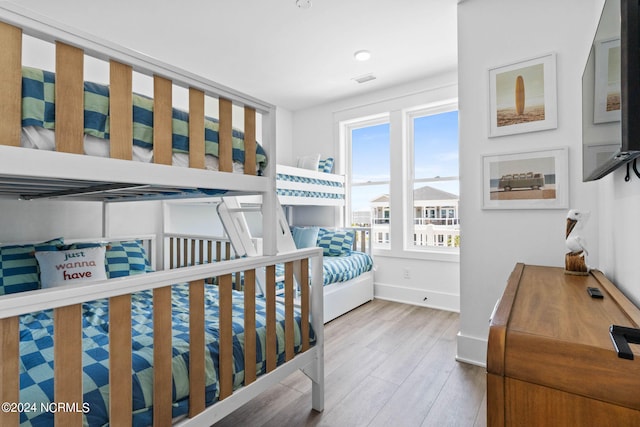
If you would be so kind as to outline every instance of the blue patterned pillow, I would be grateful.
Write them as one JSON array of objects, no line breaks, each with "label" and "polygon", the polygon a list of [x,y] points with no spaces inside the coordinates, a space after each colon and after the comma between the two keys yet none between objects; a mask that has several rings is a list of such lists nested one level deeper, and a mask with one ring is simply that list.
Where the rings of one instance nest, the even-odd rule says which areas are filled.
[{"label": "blue patterned pillow", "polygon": [[[112,242],[108,243],[105,258],[105,265],[108,278],[113,278],[145,273],[152,271],[150,262],[147,257],[146,252],[140,240],[134,240],[132,241]],[[100,246],[104,246],[104,243],[78,243],[70,245],[69,249],[79,249]]]},{"label": "blue patterned pillow", "polygon": [[40,289],[39,269],[35,254],[36,251],[57,251],[59,246],[63,244],[63,238],[57,238],[52,240],[38,244],[16,245],[0,247],[0,295]]},{"label": "blue patterned pillow", "polygon": [[334,231],[320,228],[318,236],[317,246],[323,248],[323,256],[347,256],[351,254],[352,247],[354,239],[354,232],[350,230],[338,230]]},{"label": "blue patterned pillow", "polygon": [[333,169],[334,162],[333,158],[330,157],[326,159],[321,159],[318,164],[318,171],[327,173],[331,173]]}]

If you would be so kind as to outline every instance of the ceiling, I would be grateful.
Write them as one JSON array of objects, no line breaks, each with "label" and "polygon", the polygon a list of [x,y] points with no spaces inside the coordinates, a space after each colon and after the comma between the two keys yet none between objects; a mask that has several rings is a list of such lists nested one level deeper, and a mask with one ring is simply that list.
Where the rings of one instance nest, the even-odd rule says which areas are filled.
[{"label": "ceiling", "polygon": [[[457,32],[456,11],[458,0],[312,0],[312,7],[307,9],[298,8],[294,0],[188,0],[178,1],[156,0],[13,0],[12,2],[94,35],[138,51],[286,109],[293,111],[455,70],[457,65]],[[360,62],[353,60],[354,51],[368,49],[372,55],[370,61]],[[353,79],[372,73],[377,79],[359,84]]]}]

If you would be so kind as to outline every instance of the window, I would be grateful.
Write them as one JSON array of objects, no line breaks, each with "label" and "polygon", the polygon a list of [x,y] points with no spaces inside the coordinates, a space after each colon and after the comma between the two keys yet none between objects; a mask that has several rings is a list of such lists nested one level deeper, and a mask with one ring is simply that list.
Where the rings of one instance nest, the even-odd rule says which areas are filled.
[{"label": "window", "polygon": [[375,237],[373,241],[375,247],[388,247],[390,243],[389,225],[391,216],[389,191],[390,175],[390,164],[389,160],[390,146],[390,126],[387,117],[380,117],[372,119],[362,120],[346,125],[347,146],[350,150],[350,189],[349,193],[350,209],[349,215],[351,226],[370,226]]},{"label": "window", "polygon": [[456,259],[460,243],[459,226],[458,119],[457,104],[455,100],[443,102],[433,102],[430,107],[407,108],[399,102],[391,102],[380,109],[387,111],[378,115],[358,118],[350,112],[338,123],[342,150],[345,155],[348,180],[346,217],[347,223],[371,227],[372,246],[381,256],[389,251],[391,255],[438,259]]},{"label": "window", "polygon": [[410,158],[407,163],[413,165],[413,171],[407,183],[407,212],[414,212],[416,216],[408,221],[408,236],[414,236],[406,248],[421,249],[432,247],[459,247],[458,203],[459,199],[458,158],[458,113],[454,105],[432,109],[424,109],[412,111],[407,114],[408,154]]}]

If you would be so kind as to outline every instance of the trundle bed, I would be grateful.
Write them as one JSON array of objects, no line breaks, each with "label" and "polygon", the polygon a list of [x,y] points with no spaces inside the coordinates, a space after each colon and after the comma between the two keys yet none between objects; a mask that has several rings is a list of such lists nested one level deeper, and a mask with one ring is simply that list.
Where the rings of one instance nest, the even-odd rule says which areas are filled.
[{"label": "trundle bed", "polygon": [[[229,194],[256,195],[262,197],[263,255],[205,263],[192,260],[188,267],[157,269],[143,255],[141,239],[114,242],[106,237],[84,241],[55,241],[2,245],[2,294],[0,298],[0,398],[12,406],[0,413],[0,426],[54,422],[58,425],[210,425],[300,368],[312,380],[311,409],[322,411],[324,400],[322,287],[301,286],[299,307],[294,307],[293,268],[303,271],[303,283],[322,283],[321,250],[310,248],[278,255],[276,241],[275,165],[268,164],[268,157],[275,158],[275,107],[148,57],[50,21],[12,5],[2,4],[0,8],[0,175],[0,196],[24,200],[47,198],[117,202]],[[28,134],[42,131],[25,128],[23,86],[22,41],[23,33],[55,44],[56,65],[40,82],[55,93],[55,116],[55,151],[21,147],[36,145]],[[86,141],[86,93],[83,72],[84,54],[109,62],[108,130],[103,129],[110,158],[84,154],[93,141]],[[139,128],[131,82],[132,71],[154,77],[152,145],[152,163],[133,160]],[[189,118],[177,133],[171,95],[172,85],[189,88]],[[107,279],[91,272],[70,273],[75,257],[82,257],[96,253],[91,265],[99,270],[104,259]],[[286,265],[284,299],[275,301],[275,265]],[[204,97],[219,99],[219,117],[211,121],[204,113]],[[52,273],[63,273],[63,277],[45,284],[43,274],[46,257],[57,259]],[[266,272],[266,294],[262,297],[251,290],[257,270]],[[233,129],[231,106],[240,106],[245,113],[242,133]],[[244,273],[245,292],[232,291],[233,274]],[[188,167],[173,166],[174,151],[188,156]],[[217,171],[205,169],[211,154],[217,154]],[[233,158],[244,160],[243,173],[234,172]],[[188,144],[181,148],[172,144],[186,133]],[[114,248],[123,248],[121,256],[109,257]],[[256,137],[256,121],[261,119],[262,133]],[[151,244],[145,253],[150,256],[158,245]],[[194,241],[194,248],[212,244]],[[214,276],[216,285],[204,282]],[[256,148],[257,138],[265,149]],[[119,266],[110,268],[110,260]]]}]

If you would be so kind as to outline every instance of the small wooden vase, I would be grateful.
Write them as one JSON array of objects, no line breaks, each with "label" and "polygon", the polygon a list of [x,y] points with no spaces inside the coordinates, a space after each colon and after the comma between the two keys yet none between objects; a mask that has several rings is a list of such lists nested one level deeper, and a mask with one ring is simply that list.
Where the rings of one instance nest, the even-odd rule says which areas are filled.
[{"label": "small wooden vase", "polygon": [[589,275],[589,270],[585,261],[585,257],[583,251],[578,252],[570,252],[565,255],[565,274],[576,275]]}]

